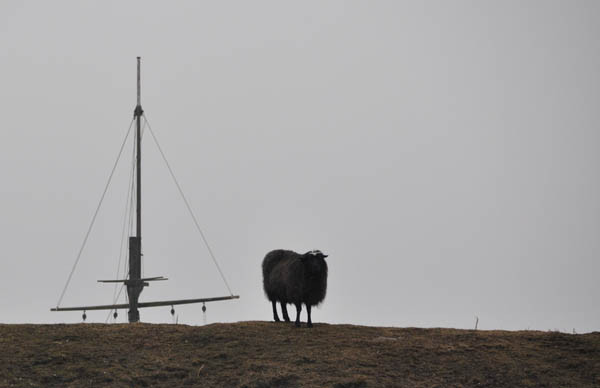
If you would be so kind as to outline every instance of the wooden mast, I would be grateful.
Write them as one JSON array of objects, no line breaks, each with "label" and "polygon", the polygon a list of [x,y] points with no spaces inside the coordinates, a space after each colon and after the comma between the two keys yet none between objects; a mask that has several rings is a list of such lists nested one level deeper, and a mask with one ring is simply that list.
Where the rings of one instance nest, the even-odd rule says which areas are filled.
[{"label": "wooden mast", "polygon": [[129,278],[126,283],[129,302],[129,310],[128,314],[129,322],[139,322],[138,300],[143,288],[146,284],[141,279],[141,207],[141,119],[143,112],[141,105],[141,85],[140,64],[141,58],[137,56],[137,104],[135,108],[134,114],[136,121],[136,219],[136,236],[129,237]]},{"label": "wooden mast", "polygon": [[144,114],[141,106],[141,58],[137,56],[137,104],[134,113],[136,120],[137,159],[137,191],[136,189],[137,196],[136,203],[137,201],[136,212],[137,216],[136,223],[136,235],[141,241],[141,116]]},{"label": "wooden mast", "polygon": [[[142,229],[141,210],[141,118],[144,112],[141,106],[141,74],[140,70],[141,58],[137,56],[137,102],[134,112],[134,118],[136,122],[136,133],[135,137],[136,151],[136,176],[135,180],[136,206],[136,235],[129,237],[129,274],[126,279],[106,280],[97,280],[102,283],[124,283],[127,287],[128,303],[124,304],[66,307],[56,307],[49,310],[54,311],[83,311],[83,320],[86,320],[86,310],[115,310],[115,319],[117,315],[116,310],[121,309],[128,309],[128,318],[130,323],[140,321],[139,308],[166,306],[172,306],[171,312],[173,315],[173,305],[203,303],[239,299],[239,295],[233,295],[217,297],[171,300],[147,302],[139,302],[139,297],[144,287],[149,286],[149,281],[164,281],[169,279],[161,276],[142,278],[141,273],[141,233]],[[207,309],[203,304],[202,311]]]}]

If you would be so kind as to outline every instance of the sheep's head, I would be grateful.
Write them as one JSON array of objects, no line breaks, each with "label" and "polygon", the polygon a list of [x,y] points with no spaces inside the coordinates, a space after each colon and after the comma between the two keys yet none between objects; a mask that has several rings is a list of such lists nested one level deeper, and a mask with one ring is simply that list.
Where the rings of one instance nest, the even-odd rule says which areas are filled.
[{"label": "sheep's head", "polygon": [[305,252],[305,256],[318,258],[323,259],[329,256],[324,254],[319,250],[313,250],[306,253]]},{"label": "sheep's head", "polygon": [[326,287],[326,281],[328,269],[325,259],[327,256],[318,250],[314,250],[306,253],[302,256],[302,261],[304,268],[304,274],[307,278],[309,282],[314,283],[314,282],[321,283],[323,287]]}]

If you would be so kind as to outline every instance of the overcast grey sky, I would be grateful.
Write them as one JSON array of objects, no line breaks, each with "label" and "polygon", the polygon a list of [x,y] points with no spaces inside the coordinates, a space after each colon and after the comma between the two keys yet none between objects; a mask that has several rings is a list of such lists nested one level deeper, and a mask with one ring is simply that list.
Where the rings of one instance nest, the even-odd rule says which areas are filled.
[{"label": "overcast grey sky", "polygon": [[[51,313],[66,280],[135,107],[135,56],[142,56],[142,104],[218,258],[232,288],[242,299],[207,305],[207,321],[271,320],[271,309],[262,292],[260,264],[265,253],[278,247],[302,251],[319,249],[329,254],[329,289],[324,305],[312,313],[314,321],[374,325],[472,328],[478,315],[481,329],[600,330],[600,260],[600,127],[600,2],[590,1],[479,1],[157,2],[1,1],[0,6],[0,173],[2,188],[0,195],[0,322],[80,322],[80,313]],[[144,137],[144,274],[171,278],[145,289],[141,300],[219,296],[228,293],[201,242],[152,141]],[[110,304],[114,287],[95,282],[116,276],[131,149],[129,145],[62,305]],[[176,308],[180,323],[202,324],[199,304]],[[143,322],[171,322],[169,307],[140,310]],[[89,321],[105,322],[106,312],[89,312]]]}]

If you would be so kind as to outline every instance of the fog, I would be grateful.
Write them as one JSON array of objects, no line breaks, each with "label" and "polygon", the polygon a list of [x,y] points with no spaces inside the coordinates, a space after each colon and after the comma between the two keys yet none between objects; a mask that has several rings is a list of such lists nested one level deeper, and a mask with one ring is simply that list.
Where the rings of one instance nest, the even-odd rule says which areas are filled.
[{"label": "fog", "polygon": [[[142,56],[142,106],[233,291],[241,299],[208,304],[205,317],[199,305],[176,306],[176,321],[187,324],[271,319],[271,308],[262,291],[261,260],[270,249],[284,248],[304,252],[317,248],[330,255],[328,297],[313,313],[313,321],[367,325],[472,328],[479,316],[479,329],[599,331],[600,182],[598,149],[600,113],[600,3],[591,1],[506,1],[248,2],[33,2],[3,1],[0,5],[0,107],[0,215],[1,323],[81,322],[81,312],[49,312],[57,304],[133,114],[136,101],[136,56]],[[143,139],[143,243],[145,276],[167,276],[170,281],[153,283],[141,294],[141,301],[227,296],[227,289],[202,242],[147,130]],[[111,304],[115,286],[95,282],[116,277],[132,153],[130,138],[61,306]],[[174,322],[167,307],[140,310],[143,322]],[[107,311],[87,312],[89,322],[106,322]],[[126,322],[126,312],[121,311],[117,322]]]}]

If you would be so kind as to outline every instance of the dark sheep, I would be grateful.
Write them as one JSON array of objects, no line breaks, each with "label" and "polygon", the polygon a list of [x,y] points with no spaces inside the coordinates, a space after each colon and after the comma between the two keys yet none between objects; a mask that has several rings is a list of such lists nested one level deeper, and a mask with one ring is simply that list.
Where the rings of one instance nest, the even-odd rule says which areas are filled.
[{"label": "dark sheep", "polygon": [[297,314],[295,324],[299,328],[302,304],[306,305],[308,318],[307,326],[312,328],[311,313],[311,308],[321,303],[324,299],[326,294],[328,267],[324,259],[328,256],[317,250],[301,254],[287,250],[275,250],[268,253],[265,257],[262,264],[263,276],[263,286],[266,296],[272,303],[274,321],[279,322],[276,306],[277,301],[281,304],[282,314],[285,321],[290,322],[286,306],[288,303],[296,306]]}]

